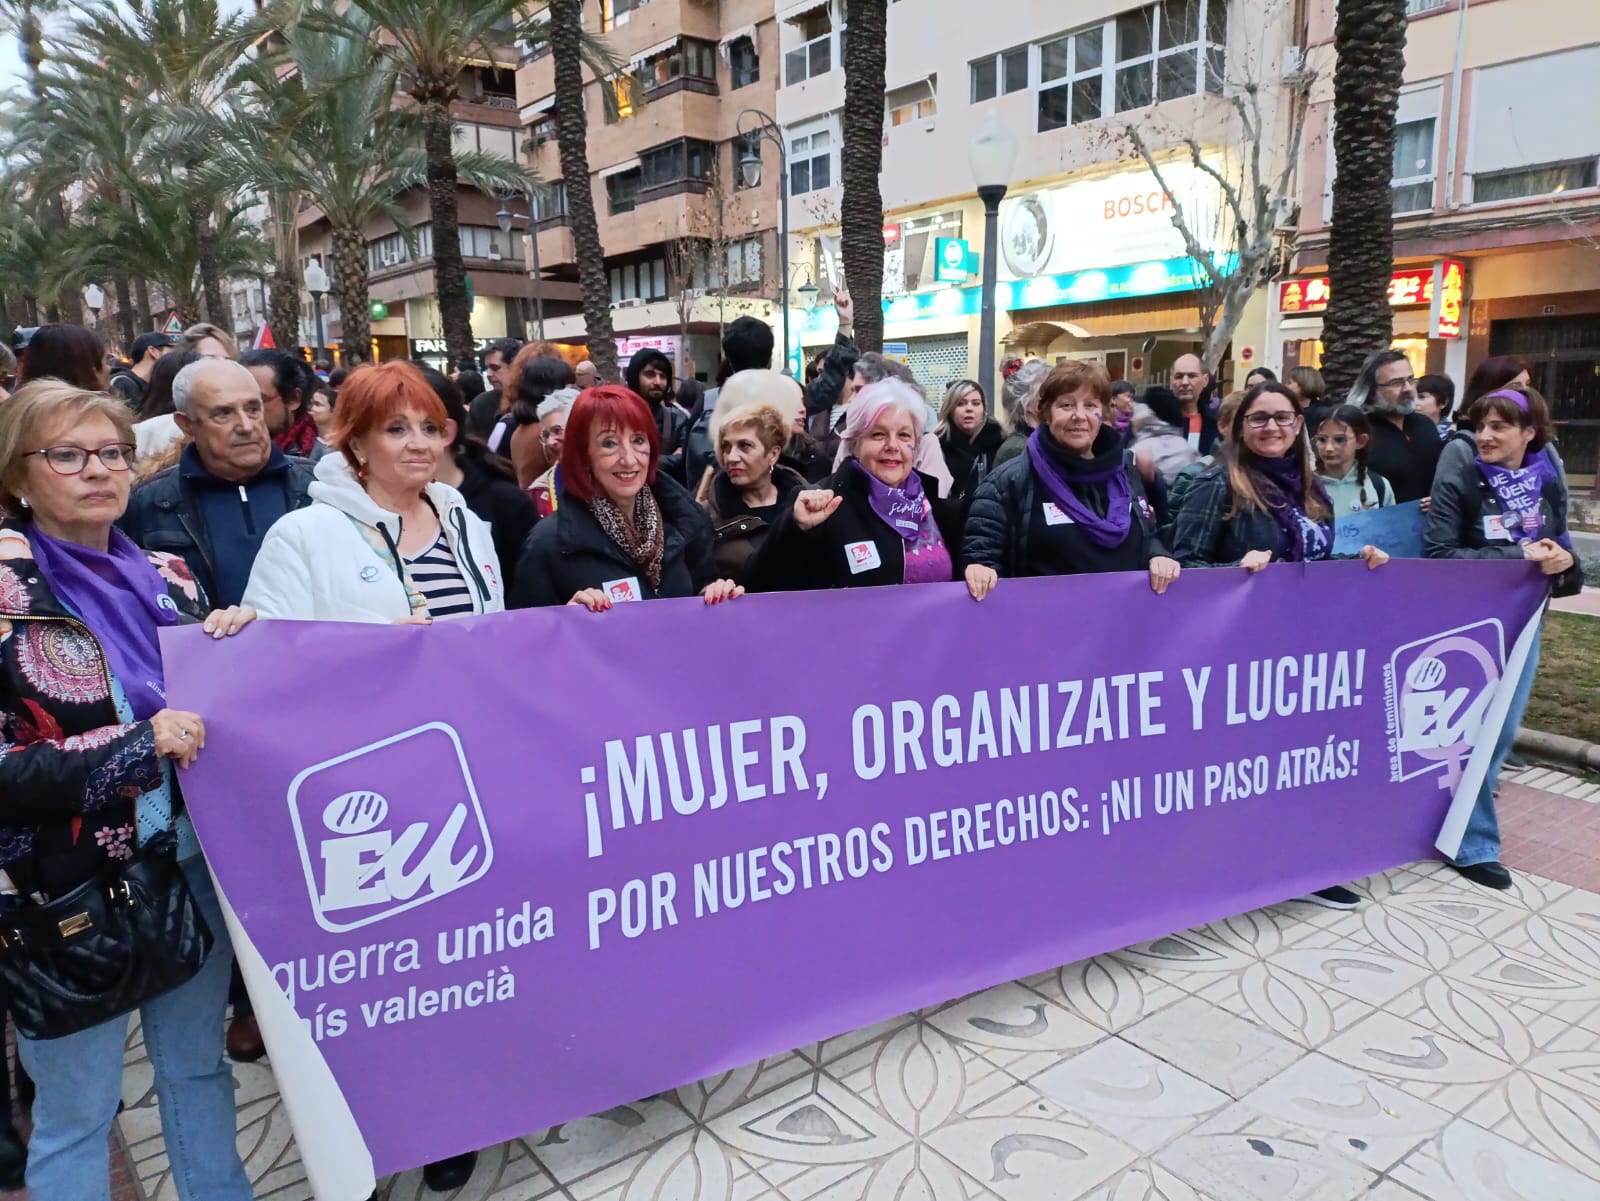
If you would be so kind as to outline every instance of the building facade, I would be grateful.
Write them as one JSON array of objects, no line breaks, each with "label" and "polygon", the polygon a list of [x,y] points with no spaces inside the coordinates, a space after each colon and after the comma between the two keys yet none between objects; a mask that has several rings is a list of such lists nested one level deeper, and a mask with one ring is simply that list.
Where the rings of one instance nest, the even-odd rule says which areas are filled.
[{"label": "building facade", "polygon": [[[1600,4],[1575,0],[1411,0],[1404,85],[1399,107],[1393,182],[1395,222],[1395,346],[1409,355],[1418,374],[1443,371],[1462,386],[1472,368],[1489,355],[1515,354],[1529,364],[1532,383],[1551,401],[1568,470],[1583,483],[1593,480],[1600,442],[1600,123]],[[1314,0],[1310,12],[1309,50],[1323,80],[1308,118],[1308,149],[1302,169],[1301,228],[1294,273],[1272,297],[1270,358],[1318,363],[1333,173],[1330,131],[1334,0]]]},{"label": "building facade", "polygon": [[[644,348],[661,349],[674,359],[680,376],[715,376],[721,328],[746,313],[781,324],[777,236],[779,171],[776,145],[747,133],[772,113],[780,63],[773,0],[726,0],[718,5],[691,0],[606,0],[584,7],[585,19],[624,68],[608,79],[585,72],[589,178],[611,289],[612,319],[622,363]],[[544,335],[580,354],[586,328],[575,303],[549,300],[554,290],[576,297],[577,265],[565,200],[574,181],[564,180],[555,130],[554,63],[548,51],[526,55],[517,73],[517,95],[528,157],[540,180],[537,281],[545,301]]]}]

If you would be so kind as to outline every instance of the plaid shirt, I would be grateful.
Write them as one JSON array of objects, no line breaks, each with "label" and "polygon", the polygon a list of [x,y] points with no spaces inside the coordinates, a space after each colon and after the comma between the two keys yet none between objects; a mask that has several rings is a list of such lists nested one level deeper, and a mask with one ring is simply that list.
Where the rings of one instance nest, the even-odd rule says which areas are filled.
[{"label": "plaid shirt", "polygon": [[1226,516],[1234,506],[1234,498],[1228,482],[1226,465],[1219,463],[1200,474],[1184,495],[1174,523],[1171,551],[1182,567],[1235,566],[1251,550],[1263,550],[1279,556],[1283,536],[1282,529],[1271,514],[1257,510],[1240,512],[1231,517]]}]

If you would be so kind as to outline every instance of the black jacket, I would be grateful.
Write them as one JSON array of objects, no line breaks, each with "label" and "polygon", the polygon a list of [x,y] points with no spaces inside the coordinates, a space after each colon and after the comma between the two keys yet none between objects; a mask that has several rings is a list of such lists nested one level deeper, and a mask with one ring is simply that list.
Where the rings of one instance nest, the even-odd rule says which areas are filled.
[{"label": "black jacket", "polygon": [[[706,510],[716,538],[716,562],[718,578],[727,578],[743,585],[750,561],[764,543],[773,524],[749,509],[724,471],[719,470],[712,479]],[[773,481],[779,493],[773,509],[774,522],[793,507],[795,496],[809,484],[801,474],[780,462],[773,469]]]},{"label": "black jacket", "polygon": [[947,467],[953,479],[950,497],[970,499],[988,474],[995,469],[995,458],[1008,437],[996,419],[988,418],[975,437],[968,439],[952,426],[939,438]]},{"label": "black jacket", "polygon": [[458,461],[464,476],[459,489],[468,508],[489,525],[498,560],[505,578],[502,582],[505,592],[509,595],[521,549],[538,518],[537,511],[530,496],[511,479],[492,470],[479,458],[469,453]]},{"label": "black jacket", "polygon": [[653,588],[627,552],[604,532],[588,506],[563,492],[556,513],[536,524],[521,552],[508,605],[511,609],[567,604],[577,592],[620,580],[637,579],[641,599],[694,597],[717,578],[714,535],[708,518],[684,487],[658,473],[654,491],[663,516],[664,552],[660,586]]},{"label": "black jacket", "polygon": [[469,435],[486,441],[500,420],[501,414],[502,392],[497,389],[487,391],[472,400],[468,408],[467,431]]},{"label": "black jacket", "polygon": [[1443,444],[1435,423],[1417,412],[1404,416],[1402,428],[1397,429],[1386,417],[1370,415],[1371,434],[1367,450],[1369,471],[1383,476],[1393,488],[1397,504],[1429,496]]},{"label": "black jacket", "polygon": [[[1169,553],[1159,537],[1155,517],[1133,458],[1114,431],[1105,430],[1096,445],[1097,455],[1080,461],[1083,468],[1102,468],[1119,459],[1131,489],[1132,520],[1127,538],[1118,547],[1101,548],[1073,523],[1052,524],[1043,514],[1048,497],[1027,454],[1011,460],[990,474],[978,489],[968,511],[962,550],[962,561],[990,566],[1003,578],[1146,570],[1151,560]],[[1087,484],[1077,489],[1079,497],[1091,508],[1103,514],[1108,491],[1104,484]],[[1061,463],[1069,478],[1074,464],[1064,458]]]},{"label": "black jacket", "polygon": [[110,375],[108,391],[120,396],[136,413],[139,408],[148,390],[148,383],[137,375],[129,368],[119,368]]},{"label": "black jacket", "polygon": [[[314,464],[309,460],[285,455],[274,449],[264,470],[242,488],[244,495],[239,501],[242,518],[255,530],[253,545],[216,545],[204,517],[203,493],[232,492],[234,487],[208,477],[192,444],[185,449],[179,463],[143,481],[132,492],[127,509],[117,524],[141,549],[172,553],[184,560],[208,597],[220,606],[238,603],[243,590],[222,588],[218,578],[247,579],[257,549],[273,519],[309,504],[309,488],[314,478]],[[268,488],[282,491],[271,499],[270,520],[252,520],[250,496]],[[224,562],[247,555],[249,562]]]},{"label": "black jacket", "polygon": [[[792,509],[779,520],[751,564],[745,587],[750,591],[800,591],[840,587],[864,587],[904,583],[905,540],[870,508],[866,472],[851,458],[839,471],[816,486],[843,496],[843,503],[830,517],[810,530],[802,529],[794,519]],[[961,575],[961,507],[959,502],[938,499],[938,483],[930,476],[918,472],[942,538],[952,560],[955,579]],[[869,542],[875,549],[879,566],[855,572],[847,548]]]}]

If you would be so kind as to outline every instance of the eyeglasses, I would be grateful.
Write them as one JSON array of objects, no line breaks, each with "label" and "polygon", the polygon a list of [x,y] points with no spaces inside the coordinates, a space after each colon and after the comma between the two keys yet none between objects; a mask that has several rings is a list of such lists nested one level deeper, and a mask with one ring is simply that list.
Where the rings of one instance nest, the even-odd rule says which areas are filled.
[{"label": "eyeglasses", "polygon": [[1251,412],[1244,419],[1244,424],[1251,429],[1262,430],[1273,424],[1285,429],[1294,427],[1299,422],[1299,415],[1293,412],[1283,411],[1275,412]]},{"label": "eyeglasses", "polygon": [[1417,379],[1413,374],[1408,376],[1377,383],[1378,388],[1391,389],[1417,384]]},{"label": "eyeglasses", "polygon": [[95,455],[108,470],[121,472],[130,470],[133,465],[134,444],[112,443],[93,450],[74,445],[47,447],[37,451],[27,452],[21,457],[42,456],[55,473],[66,476],[76,475],[84,471],[91,455]]},{"label": "eyeglasses", "polygon": [[1325,445],[1334,446],[1342,446],[1348,443],[1351,438],[1347,435],[1325,435],[1319,434],[1315,439],[1315,443],[1319,446]]},{"label": "eyeglasses", "polygon": [[564,426],[551,429],[541,430],[540,437],[541,442],[548,444],[549,443],[564,438]]}]

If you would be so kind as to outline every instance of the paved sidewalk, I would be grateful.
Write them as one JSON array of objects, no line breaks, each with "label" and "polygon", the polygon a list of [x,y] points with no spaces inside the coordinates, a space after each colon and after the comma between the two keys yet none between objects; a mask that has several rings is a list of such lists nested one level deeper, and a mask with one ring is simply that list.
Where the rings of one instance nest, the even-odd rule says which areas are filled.
[{"label": "paved sidewalk", "polygon": [[1585,587],[1581,593],[1572,597],[1553,599],[1550,603],[1552,609],[1561,612],[1600,616],[1600,588]]},{"label": "paved sidewalk", "polygon": [[[988,990],[486,1151],[462,1201],[1073,1201],[1600,1201],[1600,790],[1571,797],[1527,785],[1580,789],[1534,771],[1502,788],[1507,860],[1519,873],[1509,894],[1477,889],[1440,864],[1415,864],[1357,883],[1371,901],[1347,914],[1290,902]],[[240,1065],[240,1137],[259,1199],[299,1201],[310,1194],[266,1065]],[[132,1040],[122,1122],[145,1197],[174,1199],[141,1047]],[[439,1201],[412,1171],[379,1187],[391,1201]]]}]

